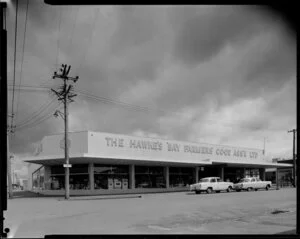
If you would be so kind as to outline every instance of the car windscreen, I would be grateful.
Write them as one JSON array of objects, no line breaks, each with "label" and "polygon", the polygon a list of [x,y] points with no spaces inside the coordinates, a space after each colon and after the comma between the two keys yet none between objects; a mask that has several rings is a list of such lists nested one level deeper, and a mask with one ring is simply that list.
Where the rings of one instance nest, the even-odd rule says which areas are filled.
[{"label": "car windscreen", "polygon": [[249,179],[242,179],[238,182],[240,183],[245,182],[249,182]]},{"label": "car windscreen", "polygon": [[200,179],[199,183],[200,182],[209,182],[209,179],[205,178],[204,179]]}]

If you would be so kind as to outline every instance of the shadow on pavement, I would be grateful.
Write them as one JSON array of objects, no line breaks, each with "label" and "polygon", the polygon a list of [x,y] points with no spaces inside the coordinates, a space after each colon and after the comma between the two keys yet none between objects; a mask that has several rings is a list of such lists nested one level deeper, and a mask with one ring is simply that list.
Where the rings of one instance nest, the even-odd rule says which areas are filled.
[{"label": "shadow on pavement", "polygon": [[24,198],[28,198],[43,197],[54,197],[52,196],[44,195],[37,193],[29,191],[15,191],[17,192],[13,192],[13,198],[11,199]]},{"label": "shadow on pavement", "polygon": [[285,232],[275,233],[278,234],[287,234],[285,235],[289,234],[292,235],[296,235],[296,229],[292,229],[294,230],[283,231]]},{"label": "shadow on pavement", "polygon": [[[98,200],[113,199],[122,199],[137,198],[142,198],[142,196],[140,195],[136,196],[123,196],[115,197],[117,196],[113,197],[106,196],[104,197],[97,197],[96,199],[95,195],[93,198],[88,197],[90,198],[70,198],[69,201],[73,201],[88,200]],[[64,201],[66,199],[57,199],[60,201]]]}]

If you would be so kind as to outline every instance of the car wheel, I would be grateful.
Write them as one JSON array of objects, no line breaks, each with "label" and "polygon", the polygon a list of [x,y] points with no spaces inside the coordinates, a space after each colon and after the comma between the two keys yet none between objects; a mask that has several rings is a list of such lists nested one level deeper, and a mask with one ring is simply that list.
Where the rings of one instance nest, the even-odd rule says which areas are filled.
[{"label": "car wheel", "polygon": [[207,194],[211,194],[212,193],[212,189],[210,188],[209,188],[206,190]]},{"label": "car wheel", "polygon": [[196,194],[200,194],[200,191],[196,190],[195,192]]},{"label": "car wheel", "polygon": [[232,187],[230,185],[227,190],[227,192],[231,192],[232,191]]},{"label": "car wheel", "polygon": [[269,190],[270,186],[268,184],[266,187],[266,190]]}]

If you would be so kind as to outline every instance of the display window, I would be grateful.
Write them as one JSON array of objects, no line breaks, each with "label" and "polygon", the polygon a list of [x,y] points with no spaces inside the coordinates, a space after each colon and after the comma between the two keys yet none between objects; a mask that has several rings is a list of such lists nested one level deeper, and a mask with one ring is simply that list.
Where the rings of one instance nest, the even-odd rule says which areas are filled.
[{"label": "display window", "polygon": [[259,178],[259,176],[260,178],[259,169],[246,169],[245,172],[245,176],[246,178],[250,177],[254,177]]},{"label": "display window", "polygon": [[[89,189],[89,176],[87,175],[76,175],[72,174],[74,175],[70,175],[69,182],[71,191],[72,190],[84,190]],[[63,175],[57,175],[55,176],[51,176],[51,184],[50,188],[53,190],[58,190],[65,189],[65,176]]]},{"label": "display window", "polygon": [[200,169],[199,172],[199,179],[207,177],[217,177],[219,174],[219,168],[214,166],[204,166],[206,167],[201,167],[203,170]]},{"label": "display window", "polygon": [[65,188],[65,176],[63,175],[57,175],[55,176],[50,176],[51,181],[50,185],[51,190],[60,190]]},{"label": "display window", "polygon": [[280,187],[291,187],[293,183],[292,176],[293,178],[292,169],[279,169],[278,172],[278,182]]},{"label": "display window", "polygon": [[72,174],[74,175],[70,175],[70,189],[77,190],[84,190],[89,189],[89,175],[84,174],[78,175]]},{"label": "display window", "polygon": [[192,168],[171,167],[169,169],[169,177],[170,177],[169,181],[170,187],[184,187],[193,183],[193,181],[194,169]]},{"label": "display window", "polygon": [[[88,168],[88,164],[73,164],[71,168],[70,169],[70,177],[69,179],[70,189],[75,190],[84,190],[89,189],[89,179]],[[50,183],[50,187],[52,190],[56,190],[65,189],[65,168],[61,165],[56,165],[51,167]]]},{"label": "display window", "polygon": [[97,189],[109,189],[107,190],[116,189],[128,189],[129,171],[129,166],[127,165],[111,165],[95,164],[94,167],[94,184],[95,182],[94,188]]},{"label": "display window", "polygon": [[[70,171],[70,174],[80,174],[78,173],[88,174],[88,165],[86,164],[73,164],[69,171]],[[54,175],[65,174],[65,167],[64,169],[63,165],[56,165],[51,167],[51,175]]]},{"label": "display window", "polygon": [[38,185],[37,174],[33,174],[32,179],[32,187],[33,189],[37,189],[38,187]]},{"label": "display window", "polygon": [[136,166],[135,169],[135,187],[138,188],[164,188],[166,187],[164,175],[164,171],[163,167],[156,167],[140,166]]},{"label": "display window", "polygon": [[34,172],[32,174],[32,185],[33,189],[40,190],[46,189],[45,188],[44,182],[44,178],[45,170],[43,165],[42,167],[41,167]]},{"label": "display window", "polygon": [[236,183],[241,179],[245,177],[244,174],[244,168],[227,167],[224,167],[224,180],[228,182],[231,182]]}]

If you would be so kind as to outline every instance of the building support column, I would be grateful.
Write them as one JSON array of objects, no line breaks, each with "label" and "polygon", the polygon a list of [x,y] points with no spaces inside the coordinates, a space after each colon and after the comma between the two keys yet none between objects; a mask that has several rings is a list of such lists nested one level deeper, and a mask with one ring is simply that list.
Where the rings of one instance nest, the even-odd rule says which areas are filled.
[{"label": "building support column", "polygon": [[133,164],[129,166],[129,183],[130,189],[134,189],[135,187],[135,164],[134,166]]},{"label": "building support column", "polygon": [[164,173],[165,183],[165,187],[168,188],[169,188],[169,179],[170,181],[169,172],[169,166],[165,166],[164,169]]},{"label": "building support column", "polygon": [[279,190],[279,179],[278,172],[278,168],[276,168],[276,190]]},{"label": "building support column", "polygon": [[224,167],[223,166],[219,168],[219,176],[224,182]]},{"label": "building support column", "polygon": [[260,178],[262,181],[265,181],[265,168],[260,168],[259,170]]},{"label": "building support column", "polygon": [[51,190],[51,176],[50,178],[51,172],[51,166],[44,166],[44,186],[45,190]]},{"label": "building support column", "polygon": [[198,166],[196,166],[195,169],[195,178],[194,179],[195,183],[198,183],[199,179],[199,171],[200,167]]},{"label": "building support column", "polygon": [[90,190],[94,190],[94,163],[89,163],[88,167],[89,171],[88,169],[89,173],[89,188]]},{"label": "building support column", "polygon": [[246,176],[246,168],[243,168],[243,178],[247,177]]}]

